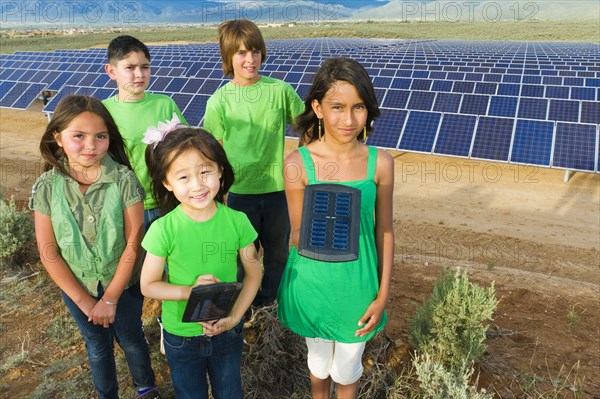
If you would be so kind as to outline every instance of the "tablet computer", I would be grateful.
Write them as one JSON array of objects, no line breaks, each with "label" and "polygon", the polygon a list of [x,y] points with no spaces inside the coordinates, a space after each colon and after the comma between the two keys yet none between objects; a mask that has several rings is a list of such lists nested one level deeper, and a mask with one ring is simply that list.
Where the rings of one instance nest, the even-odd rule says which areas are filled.
[{"label": "tablet computer", "polygon": [[239,282],[233,282],[229,283],[220,283],[205,285],[199,285],[192,288],[182,319],[183,322],[191,322],[208,321],[223,318],[228,316],[242,288],[243,284]]}]

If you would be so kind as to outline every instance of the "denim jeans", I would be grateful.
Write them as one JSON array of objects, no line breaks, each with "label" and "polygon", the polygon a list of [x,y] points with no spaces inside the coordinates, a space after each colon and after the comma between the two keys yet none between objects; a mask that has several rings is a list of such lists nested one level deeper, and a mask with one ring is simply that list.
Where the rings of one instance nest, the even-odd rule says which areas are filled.
[{"label": "denim jeans", "polygon": [[241,363],[243,344],[243,324],[239,323],[236,327],[228,331],[212,337],[203,336],[189,337],[183,337],[171,334],[165,330],[163,334],[165,350],[176,399],[208,399],[208,385],[206,376],[208,372],[213,398],[218,399],[243,399],[241,379]]},{"label": "denim jeans", "polygon": [[[265,194],[239,194],[229,193],[227,199],[227,205],[232,208],[243,212],[247,215],[252,225],[258,234],[255,244],[257,251],[261,245],[263,249],[263,261],[264,273],[260,289],[254,301],[254,306],[261,306],[273,302],[276,298],[279,286],[289,253],[289,246],[290,224],[287,203],[284,190]],[[242,280],[244,275],[241,264],[238,264],[238,281]]]},{"label": "denim jeans", "polygon": [[161,216],[160,208],[154,208],[150,209],[144,210],[144,232],[146,233],[153,222]]},{"label": "denim jeans", "polygon": [[[61,291],[65,304],[76,322],[84,340],[93,382],[100,399],[115,399],[119,398],[114,352],[114,338],[124,351],[128,366],[133,379],[133,385],[137,388],[155,386],[155,380],[151,365],[147,342],[143,332],[141,319],[143,300],[138,283],[128,289],[124,290],[118,301],[117,310],[115,320],[108,328],[88,322],[88,318],[79,308],[65,293]],[[99,286],[99,299],[104,291],[100,283]]]}]

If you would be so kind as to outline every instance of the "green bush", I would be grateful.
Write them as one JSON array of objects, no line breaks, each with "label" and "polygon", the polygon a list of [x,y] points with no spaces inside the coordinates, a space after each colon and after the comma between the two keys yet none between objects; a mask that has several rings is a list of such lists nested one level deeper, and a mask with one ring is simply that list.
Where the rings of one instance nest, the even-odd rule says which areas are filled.
[{"label": "green bush", "polygon": [[18,210],[13,197],[12,197],[7,202],[4,198],[0,198],[0,254],[3,264],[11,263],[15,258],[34,237],[34,228],[32,219],[26,211]]},{"label": "green bush", "polygon": [[424,300],[422,306],[417,308],[415,316],[410,321],[410,330],[409,339],[411,344],[419,354],[429,354],[433,360],[443,365],[446,370],[458,376],[462,373],[465,368],[470,368],[475,360],[484,352],[486,347],[483,343],[487,329],[485,322],[490,320],[498,302],[495,297],[494,282],[488,289],[469,282],[466,273],[444,270],[436,284],[429,298]]},{"label": "green bush", "polygon": [[426,353],[423,355],[417,356],[414,363],[419,384],[419,398],[462,399],[489,399],[493,398],[493,394],[486,393],[484,389],[479,393],[476,388],[469,385],[470,378],[473,372],[473,368],[468,366],[463,368],[457,375],[446,370],[443,365],[435,361]]}]

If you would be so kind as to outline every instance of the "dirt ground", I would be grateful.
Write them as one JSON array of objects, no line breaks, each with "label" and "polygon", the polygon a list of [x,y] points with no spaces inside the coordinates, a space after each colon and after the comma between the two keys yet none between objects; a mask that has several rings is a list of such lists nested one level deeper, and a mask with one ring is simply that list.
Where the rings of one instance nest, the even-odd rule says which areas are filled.
[{"label": "dirt ground", "polygon": [[[564,171],[418,154],[391,152],[396,161],[395,178],[395,224],[396,244],[392,296],[388,311],[391,318],[386,332],[399,346],[407,340],[408,327],[407,318],[414,313],[414,304],[428,294],[443,267],[460,268],[468,271],[471,280],[485,286],[494,281],[499,302],[488,336],[488,351],[478,363],[479,383],[503,398],[528,397],[523,382],[543,378],[553,381],[579,381],[572,390],[573,397],[600,398],[600,174],[575,173],[567,183],[563,182]],[[37,144],[47,122],[38,103],[28,111],[0,109],[1,192],[26,201],[35,178],[42,172]],[[19,346],[17,336],[32,335],[31,342],[43,341],[44,328],[14,313],[1,315],[1,349],[3,359],[9,347]],[[22,372],[17,376],[3,376],[2,382],[12,384],[37,377],[32,373],[41,373],[43,368],[33,367],[31,373]],[[18,391],[11,390],[10,398],[22,397]],[[288,149],[293,149],[297,142],[289,140]]]}]

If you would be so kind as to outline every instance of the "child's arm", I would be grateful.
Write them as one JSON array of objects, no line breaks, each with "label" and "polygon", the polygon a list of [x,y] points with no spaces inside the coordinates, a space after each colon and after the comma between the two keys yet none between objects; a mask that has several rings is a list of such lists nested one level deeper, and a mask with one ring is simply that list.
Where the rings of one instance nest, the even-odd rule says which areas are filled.
[{"label": "child's arm", "polygon": [[301,155],[297,150],[287,155],[284,161],[284,179],[285,191],[291,228],[290,233],[290,243],[297,248],[299,242],[304,194],[306,184],[304,168],[302,161]]},{"label": "child's arm", "polygon": [[[193,286],[186,286],[172,284],[164,281],[163,276],[166,257],[157,256],[147,251],[143,265],[140,282],[142,294],[147,297],[160,300],[183,301],[188,301]],[[200,275],[194,285],[194,286],[212,284],[220,282],[214,275]]]},{"label": "child's arm", "polygon": [[261,266],[257,258],[257,252],[253,242],[238,251],[244,269],[245,275],[243,282],[243,287],[228,317],[210,322],[201,322],[205,334],[209,336],[213,336],[229,330],[234,327],[239,323],[255,297],[259,289],[262,277],[262,273]]},{"label": "child's arm", "polygon": [[114,275],[110,283],[106,288],[101,300],[93,307],[89,315],[89,320],[95,324],[102,324],[107,328],[115,319],[118,300],[130,280],[140,254],[140,245],[143,234],[144,213],[143,202],[140,201],[129,207],[123,211],[124,231],[126,243],[126,247],[121,255]]},{"label": "child's arm", "polygon": [[379,287],[378,294],[359,321],[359,328],[356,332],[356,336],[364,336],[371,332],[379,323],[389,299],[391,279],[394,255],[394,245],[395,241],[393,227],[393,199],[394,177],[394,160],[386,151],[379,150],[375,181],[377,185],[375,212],[375,235],[378,259]]},{"label": "child's arm", "polygon": [[41,261],[44,267],[52,279],[57,285],[81,310],[84,314],[88,315],[97,302],[80,284],[76,279],[68,265],[60,254],[54,233],[50,216],[34,211],[35,234]]}]

